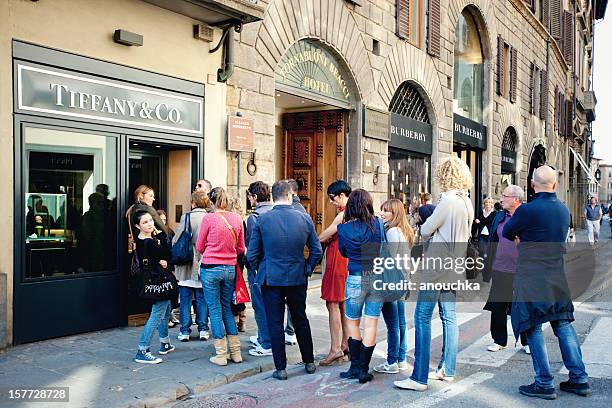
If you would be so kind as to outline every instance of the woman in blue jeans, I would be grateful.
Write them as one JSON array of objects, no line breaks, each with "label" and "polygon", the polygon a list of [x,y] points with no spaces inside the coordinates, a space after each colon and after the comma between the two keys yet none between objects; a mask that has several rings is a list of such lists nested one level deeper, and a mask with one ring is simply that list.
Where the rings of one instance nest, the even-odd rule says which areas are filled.
[{"label": "woman in blue jeans", "polygon": [[[369,372],[369,365],[376,343],[377,324],[383,303],[369,300],[366,292],[362,290],[362,278],[372,275],[374,258],[379,257],[382,228],[382,222],[374,216],[372,196],[365,189],[352,190],[347,202],[344,214],[344,223],[337,226],[338,242],[338,248],[342,256],[348,258],[348,274],[345,291],[345,315],[347,319],[348,343],[351,356],[351,365],[349,370],[340,374],[341,378],[358,378],[360,383],[371,381],[373,377]],[[360,331],[360,321],[363,314],[366,316],[363,340]]]},{"label": "woman in blue jeans", "polygon": [[[474,217],[474,211],[468,193],[473,184],[470,171],[465,162],[454,155],[440,161],[434,177],[442,192],[440,201],[432,214],[421,227],[421,233],[424,240],[431,238],[425,250],[425,262],[433,264],[432,268],[421,268],[418,272],[420,281],[426,283],[444,282],[447,278],[456,281],[458,277],[453,269],[443,267],[436,260],[449,258],[457,260],[456,265],[466,257],[467,243],[471,234],[471,228]],[[415,362],[412,374],[408,379],[393,382],[399,388],[417,391],[426,391],[428,379],[447,381],[454,381],[458,340],[458,329],[455,306],[456,294],[450,291],[420,290],[414,314],[415,334]],[[436,370],[429,373],[431,334],[431,319],[437,303],[443,327],[443,347],[442,356]]]},{"label": "woman in blue jeans", "polygon": [[203,219],[198,234],[196,245],[197,251],[202,254],[200,276],[204,290],[204,296],[208,306],[216,356],[209,358],[212,363],[223,366],[228,365],[227,346],[229,341],[229,356],[234,363],[241,363],[242,359],[238,331],[231,309],[232,298],[235,289],[236,269],[238,264],[237,257],[245,251],[243,222],[239,215],[228,211],[229,205],[229,199],[224,189],[220,187],[216,187],[210,192],[209,197],[215,208],[214,212],[206,215]]},{"label": "woman in blue jeans", "polygon": [[[405,305],[403,299],[393,302],[385,302],[382,309],[382,313],[387,327],[387,333],[388,353],[386,362],[375,367],[375,371],[383,373],[394,374],[408,367],[405,359],[407,344],[406,335]],[[409,223],[403,203],[397,199],[389,199],[381,205],[381,216],[385,222],[386,234],[390,254],[392,258],[410,256],[410,251],[415,239],[415,234]]]},{"label": "woman in blue jeans", "polygon": [[[157,364],[162,362],[161,358],[153,356],[150,350],[150,343],[156,329],[158,330],[160,341],[160,348],[157,354],[164,355],[175,350],[175,348],[170,342],[168,334],[168,322],[171,312],[171,301],[168,299],[158,301],[153,303],[150,316],[142,332],[138,346],[138,350],[136,355],[134,361],[138,363],[151,364]],[[163,268],[168,268],[169,251],[164,234],[164,239],[155,239],[157,231],[152,217],[147,211],[139,210],[133,214],[133,221],[131,221],[139,231],[139,235],[135,238],[136,248],[136,253],[139,258],[140,265],[143,265],[143,259],[150,265],[158,265]]]}]

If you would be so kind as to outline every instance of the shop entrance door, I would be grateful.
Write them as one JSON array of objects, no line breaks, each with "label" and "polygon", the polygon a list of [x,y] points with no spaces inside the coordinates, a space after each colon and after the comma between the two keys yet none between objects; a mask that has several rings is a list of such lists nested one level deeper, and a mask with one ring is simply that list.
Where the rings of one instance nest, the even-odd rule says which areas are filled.
[{"label": "shop entrance door", "polygon": [[318,234],[331,223],[336,215],[336,209],[330,201],[326,193],[328,185],[335,180],[344,178],[344,155],[345,111],[333,110],[335,111],[323,111],[285,114],[283,118],[284,128],[285,174],[287,178],[294,178],[298,183],[300,200],[313,220]]},{"label": "shop entrance door", "polygon": [[[154,208],[165,212],[168,225],[171,231],[175,231],[183,213],[190,211],[190,196],[198,175],[197,148],[190,146],[158,143],[136,140],[130,140],[129,147],[128,196],[126,200],[129,206],[135,202],[134,191],[139,185],[146,185],[154,189],[155,197]],[[142,302],[135,294],[134,282],[128,281],[128,299],[127,304],[128,324],[138,324],[147,319],[147,314],[150,310],[150,303]]]},{"label": "shop entrance door", "polygon": [[482,152],[478,149],[458,144],[453,144],[453,151],[459,158],[465,162],[470,169],[471,177],[472,175],[473,186],[470,191],[470,196],[476,214],[481,207],[483,198],[481,190],[482,182]]}]

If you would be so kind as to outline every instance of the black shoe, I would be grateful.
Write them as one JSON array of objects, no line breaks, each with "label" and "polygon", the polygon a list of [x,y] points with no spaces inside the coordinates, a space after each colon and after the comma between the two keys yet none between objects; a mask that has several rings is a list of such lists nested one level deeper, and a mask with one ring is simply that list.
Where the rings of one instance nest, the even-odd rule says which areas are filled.
[{"label": "black shoe", "polygon": [[348,345],[351,357],[351,364],[349,370],[344,372],[340,372],[340,377],[346,379],[351,379],[358,378],[359,374],[359,364],[362,342],[361,340],[356,340],[352,338],[348,338]]},{"label": "black shoe", "polygon": [[554,388],[543,388],[534,383],[528,385],[524,385],[519,387],[519,392],[524,395],[531,397],[535,397],[549,400],[556,399],[557,395]]},{"label": "black shoe", "polygon": [[588,382],[579,384],[570,381],[560,382],[560,389],[565,392],[574,393],[581,396],[587,396],[591,395],[591,390]]},{"label": "black shoe", "polygon": [[306,363],[305,366],[305,370],[308,374],[312,374],[315,373],[316,369],[316,365],[313,363]]},{"label": "black shoe", "polygon": [[359,367],[359,383],[365,383],[370,381],[373,379],[373,375],[369,373],[369,366],[371,359],[375,346],[366,347],[362,344],[360,356]]},{"label": "black shoe", "polygon": [[280,380],[287,380],[287,374],[286,370],[275,370],[273,374],[272,373],[272,377],[277,379]]}]

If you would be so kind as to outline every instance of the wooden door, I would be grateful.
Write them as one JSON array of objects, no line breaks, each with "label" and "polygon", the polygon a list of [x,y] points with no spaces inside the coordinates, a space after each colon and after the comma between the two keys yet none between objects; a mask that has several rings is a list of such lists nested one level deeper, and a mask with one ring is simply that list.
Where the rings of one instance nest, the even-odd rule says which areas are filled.
[{"label": "wooden door", "polygon": [[327,195],[327,186],[336,180],[344,177],[344,155],[345,111],[337,111],[325,111],[285,114],[283,118],[284,134],[285,138],[284,149],[285,177],[295,179],[300,187],[299,195],[302,203],[313,220],[318,234],[331,223],[336,214],[336,209],[330,202]]}]

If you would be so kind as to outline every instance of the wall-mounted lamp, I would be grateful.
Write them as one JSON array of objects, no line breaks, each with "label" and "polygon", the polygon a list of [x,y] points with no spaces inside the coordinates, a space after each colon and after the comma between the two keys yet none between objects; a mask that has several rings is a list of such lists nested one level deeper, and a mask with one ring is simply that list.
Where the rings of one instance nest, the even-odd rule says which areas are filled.
[{"label": "wall-mounted lamp", "polygon": [[120,44],[128,46],[143,46],[143,36],[138,34],[134,33],[121,29],[116,29],[113,36],[113,41]]}]

